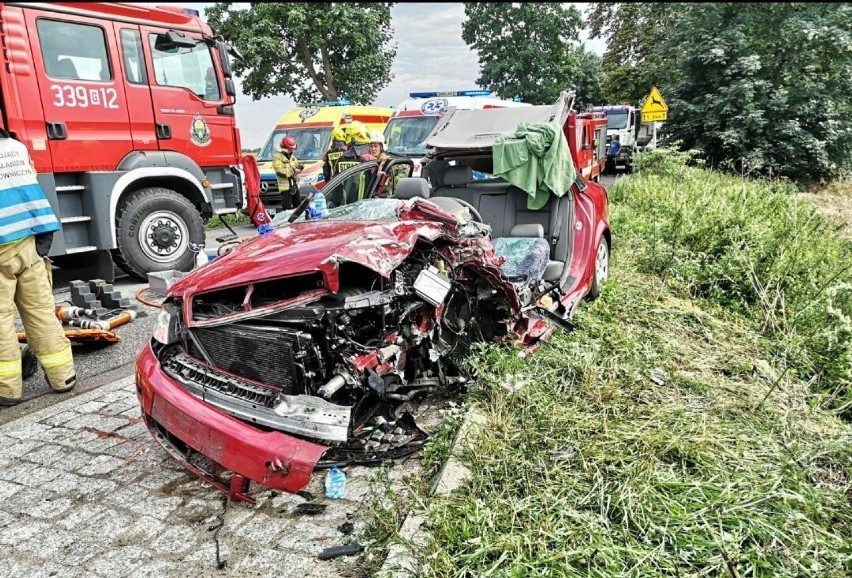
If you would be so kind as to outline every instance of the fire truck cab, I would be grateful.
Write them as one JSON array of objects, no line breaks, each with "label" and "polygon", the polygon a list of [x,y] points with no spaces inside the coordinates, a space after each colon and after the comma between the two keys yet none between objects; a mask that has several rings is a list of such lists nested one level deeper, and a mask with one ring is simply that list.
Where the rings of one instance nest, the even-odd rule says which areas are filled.
[{"label": "fire truck cab", "polygon": [[233,106],[236,92],[228,54],[239,55],[201,19],[198,10],[115,3],[0,3],[0,40],[3,63],[0,73],[0,125],[29,148],[41,185],[61,223],[49,254],[59,267],[90,266],[97,277],[113,280],[111,255],[118,266],[136,277],[167,269],[190,270],[194,262],[193,244],[204,246],[204,221],[212,216],[235,213],[242,202],[243,183],[239,166],[241,147]]}]

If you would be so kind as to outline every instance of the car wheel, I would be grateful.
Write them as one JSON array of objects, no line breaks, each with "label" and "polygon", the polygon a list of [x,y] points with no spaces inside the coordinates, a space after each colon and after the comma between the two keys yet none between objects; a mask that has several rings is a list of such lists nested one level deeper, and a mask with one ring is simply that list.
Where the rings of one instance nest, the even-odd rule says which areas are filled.
[{"label": "car wheel", "polygon": [[588,299],[596,299],[600,294],[603,283],[608,279],[609,269],[609,256],[610,254],[608,242],[605,236],[602,235],[598,246],[592,284],[588,294]]},{"label": "car wheel", "polygon": [[191,249],[191,244],[203,244],[205,239],[203,222],[198,211],[190,201],[173,190],[160,187],[149,187],[131,193],[118,205],[116,229],[117,249],[113,251],[113,257],[117,265],[129,274],[143,279],[147,279],[147,273],[168,270],[190,271],[195,265],[195,255]]}]

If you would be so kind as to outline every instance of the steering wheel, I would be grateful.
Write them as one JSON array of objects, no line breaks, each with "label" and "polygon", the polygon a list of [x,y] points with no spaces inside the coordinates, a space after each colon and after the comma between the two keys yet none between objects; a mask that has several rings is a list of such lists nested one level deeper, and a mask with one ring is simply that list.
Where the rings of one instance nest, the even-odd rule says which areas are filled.
[{"label": "steering wheel", "polygon": [[476,208],[468,202],[454,197],[435,197],[427,199],[443,210],[448,212],[453,209],[448,209],[442,205],[443,201],[446,200],[451,201],[459,205],[468,209],[473,221],[484,224],[484,221]]}]

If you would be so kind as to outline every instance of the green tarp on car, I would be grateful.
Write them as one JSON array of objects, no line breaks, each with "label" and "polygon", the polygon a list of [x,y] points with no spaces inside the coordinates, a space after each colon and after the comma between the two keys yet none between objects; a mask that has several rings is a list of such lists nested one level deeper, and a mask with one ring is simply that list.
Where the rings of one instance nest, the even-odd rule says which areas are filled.
[{"label": "green tarp on car", "polygon": [[532,123],[520,122],[513,134],[498,138],[493,145],[493,173],[497,176],[505,179],[530,195],[527,204],[528,209],[535,210],[542,208],[547,202],[551,192],[560,197],[566,193],[576,177],[574,166],[567,141],[560,127],[554,123]]}]

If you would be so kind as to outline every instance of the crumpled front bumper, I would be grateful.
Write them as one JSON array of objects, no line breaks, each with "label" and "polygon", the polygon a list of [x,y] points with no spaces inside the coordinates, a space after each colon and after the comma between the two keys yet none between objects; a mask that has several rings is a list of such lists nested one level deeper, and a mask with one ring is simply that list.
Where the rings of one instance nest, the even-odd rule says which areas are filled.
[{"label": "crumpled front bumper", "polygon": [[[144,420],[153,437],[177,460],[187,469],[237,500],[254,502],[247,494],[249,479],[269,488],[295,493],[306,487],[317,463],[329,447],[302,440],[280,432],[262,430],[229,416],[210,406],[185,390],[164,373],[149,343],[142,351],[136,361],[136,376],[137,392]],[[222,476],[232,471],[230,478]]]}]

